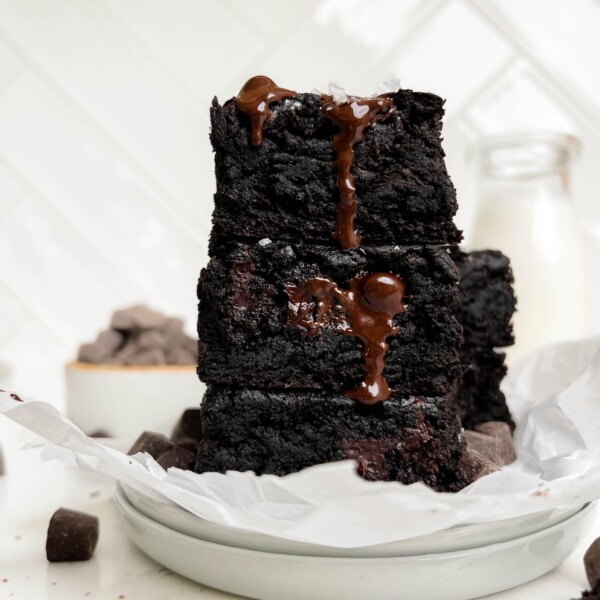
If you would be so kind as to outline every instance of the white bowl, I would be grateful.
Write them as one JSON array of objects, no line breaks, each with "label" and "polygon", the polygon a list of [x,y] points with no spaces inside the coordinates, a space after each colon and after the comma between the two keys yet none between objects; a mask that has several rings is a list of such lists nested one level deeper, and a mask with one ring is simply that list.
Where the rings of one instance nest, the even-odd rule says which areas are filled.
[{"label": "white bowl", "polygon": [[195,365],[135,366],[120,366],[96,365],[72,361],[65,367],[67,415],[81,429],[87,433],[103,429],[113,437],[123,437],[138,436],[144,429],[168,434],[184,409],[200,405],[205,387],[198,379]]},{"label": "white bowl", "polygon": [[356,548],[341,548],[286,539],[218,524],[199,517],[176,505],[160,502],[124,484],[118,484],[121,494],[134,509],[154,521],[168,528],[192,537],[217,544],[264,552],[309,556],[366,558],[412,556],[443,552],[454,552],[505,541],[546,529],[580,512],[583,506],[564,508],[499,521],[461,526],[424,536],[382,544]]},{"label": "white bowl", "polygon": [[594,506],[590,505],[560,523],[532,534],[496,544],[482,546],[463,551],[388,558],[336,558],[268,553],[215,544],[177,532],[146,517],[128,502],[121,491],[117,490],[115,498],[116,505],[124,520],[126,532],[138,547],[157,562],[190,579],[218,589],[260,600],[362,600],[369,599],[388,600],[468,600],[514,587],[541,576],[564,561],[588,532],[594,518]]}]

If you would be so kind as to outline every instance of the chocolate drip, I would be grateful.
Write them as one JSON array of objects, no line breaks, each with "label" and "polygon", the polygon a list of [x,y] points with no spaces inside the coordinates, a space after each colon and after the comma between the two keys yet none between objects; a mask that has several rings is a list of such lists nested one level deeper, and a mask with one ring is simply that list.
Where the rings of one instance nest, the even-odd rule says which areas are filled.
[{"label": "chocolate drip", "polygon": [[392,115],[395,111],[395,105],[392,96],[384,95],[372,98],[349,97],[347,101],[337,104],[330,95],[323,97],[323,113],[339,127],[340,131],[333,136],[333,147],[336,153],[336,158],[334,164],[337,168],[337,184],[339,195],[339,200],[336,209],[336,226],[333,237],[339,241],[343,249],[350,249],[358,247],[361,242],[361,236],[355,228],[354,222],[357,208],[357,199],[352,169],[354,158],[354,144],[363,138],[365,128]]},{"label": "chocolate drip", "polygon": [[[387,339],[398,333],[399,329],[393,322],[395,316],[405,311],[405,283],[398,276],[388,273],[377,273],[358,277],[350,281],[348,290],[342,290],[333,280],[318,277],[286,288],[289,298],[289,320],[292,325],[305,327],[312,335],[317,334],[321,327],[329,325],[342,334],[359,337],[363,343],[363,356],[365,372],[365,379],[356,389],[349,391],[347,395],[365,404],[373,404],[388,399],[391,393],[389,386],[383,375],[385,364],[385,356],[388,348]],[[316,300],[317,309],[316,317],[312,318]]]},{"label": "chocolate drip", "polygon": [[270,117],[271,113],[270,105],[275,102],[298,94],[294,91],[279,87],[269,78],[265,76],[255,76],[248,80],[242,88],[235,100],[236,105],[239,109],[250,117],[252,130],[251,139],[253,146],[258,147],[262,145],[263,141],[263,126],[266,120]]}]

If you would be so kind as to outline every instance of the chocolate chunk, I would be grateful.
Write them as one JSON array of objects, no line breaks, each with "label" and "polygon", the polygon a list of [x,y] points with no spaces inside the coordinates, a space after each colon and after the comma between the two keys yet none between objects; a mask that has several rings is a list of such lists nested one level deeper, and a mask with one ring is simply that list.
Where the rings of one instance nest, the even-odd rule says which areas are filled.
[{"label": "chocolate chunk", "polygon": [[87,343],[80,346],[78,353],[78,361],[85,363],[98,364],[102,361],[104,357],[102,349],[98,347],[95,343]]},{"label": "chocolate chunk", "polygon": [[181,365],[195,365],[197,361],[197,355],[191,352],[184,348],[176,348],[172,350],[167,352],[166,357],[168,364]]},{"label": "chocolate chunk", "polygon": [[162,365],[166,364],[166,358],[163,351],[159,348],[155,348],[148,350],[142,350],[124,361],[126,365],[134,366],[155,365]]},{"label": "chocolate chunk", "polygon": [[503,466],[503,457],[501,445],[501,441],[495,437],[474,431],[466,430],[464,435],[468,450],[476,451],[477,452],[498,466]]},{"label": "chocolate chunk", "polygon": [[140,349],[153,349],[157,348],[161,349],[166,346],[166,340],[164,335],[161,331],[157,330],[145,330],[139,333],[137,340],[137,344]]},{"label": "chocolate chunk", "polygon": [[172,317],[166,319],[161,329],[166,338],[168,343],[172,343],[171,340],[176,337],[181,335],[185,335],[184,330],[184,323],[182,319],[176,317]]},{"label": "chocolate chunk", "polygon": [[475,425],[475,430],[480,433],[491,436],[500,441],[501,465],[509,464],[515,461],[517,457],[515,451],[511,428],[509,424],[499,421],[489,421]]},{"label": "chocolate chunk", "polygon": [[586,552],[584,556],[584,564],[588,581],[591,587],[593,587],[600,582],[600,538],[597,538],[591,545]]},{"label": "chocolate chunk", "polygon": [[188,470],[192,469],[195,459],[195,454],[192,452],[181,447],[172,447],[164,453],[157,459],[157,463],[166,470],[171,467],[175,467],[181,469]]},{"label": "chocolate chunk", "polygon": [[202,436],[202,429],[201,412],[200,408],[189,408],[184,411],[174,429],[172,434],[172,438],[183,438],[188,437],[196,440],[200,440]]},{"label": "chocolate chunk", "polygon": [[105,430],[99,429],[101,430],[95,430],[87,434],[89,438],[111,438],[112,436]]},{"label": "chocolate chunk", "polygon": [[200,441],[189,437],[174,437],[172,440],[177,446],[185,449],[191,452],[195,453],[199,442]]},{"label": "chocolate chunk", "polygon": [[137,305],[132,307],[115,311],[112,318],[110,326],[113,329],[128,331],[139,329],[160,329],[166,321],[166,317],[160,313],[149,308],[143,305]]},{"label": "chocolate chunk", "polygon": [[98,364],[112,356],[124,343],[124,337],[122,333],[114,330],[108,330],[100,333],[94,343],[85,344],[80,347],[78,356],[78,360],[82,362]]},{"label": "chocolate chunk", "polygon": [[174,446],[173,442],[165,436],[161,434],[149,431],[144,431],[138,438],[128,452],[129,455],[133,455],[141,452],[145,452],[151,455],[154,459],[158,459],[163,454]]},{"label": "chocolate chunk", "polygon": [[484,456],[473,450],[467,450],[462,456],[458,464],[458,468],[462,471],[467,481],[472,482],[484,476],[495,472],[499,470],[499,467]]},{"label": "chocolate chunk", "polygon": [[88,560],[92,557],[99,537],[99,522],[97,517],[84,513],[60,507],[51,518],[47,534],[46,553],[48,561],[53,562],[79,561]]}]

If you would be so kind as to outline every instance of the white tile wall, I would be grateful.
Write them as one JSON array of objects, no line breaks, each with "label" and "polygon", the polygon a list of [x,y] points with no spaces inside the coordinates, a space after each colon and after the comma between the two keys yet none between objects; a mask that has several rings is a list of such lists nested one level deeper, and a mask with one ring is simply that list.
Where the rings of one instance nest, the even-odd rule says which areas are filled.
[{"label": "white tile wall", "polygon": [[432,91],[448,98],[445,138],[449,169],[461,196],[460,225],[468,228],[474,205],[472,177],[464,158],[467,147],[481,135],[533,128],[568,131],[582,138],[583,153],[574,178],[576,209],[588,226],[600,232],[600,171],[600,80],[597,73],[600,56],[600,1],[594,0],[557,0],[221,0],[0,0],[0,363],[12,363],[12,381],[0,383],[60,403],[63,363],[74,354],[77,344],[95,335],[115,306],[145,300],[165,310],[185,316],[192,330],[196,310],[195,287],[198,271],[205,261],[214,186],[212,158],[208,136],[208,110],[213,94],[225,99],[235,94],[248,76],[265,72],[285,86],[303,90],[324,89],[332,79],[355,93],[371,93],[380,80],[398,76],[406,87]]}]

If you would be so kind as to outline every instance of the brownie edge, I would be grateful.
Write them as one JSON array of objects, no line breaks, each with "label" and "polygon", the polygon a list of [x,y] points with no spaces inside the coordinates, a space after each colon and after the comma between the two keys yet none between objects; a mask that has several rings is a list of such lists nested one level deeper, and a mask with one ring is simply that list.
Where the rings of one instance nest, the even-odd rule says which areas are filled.
[{"label": "brownie edge", "polygon": [[203,438],[199,444],[195,472],[253,471],[257,474],[271,474],[282,476],[318,464],[349,459],[357,459],[359,472],[365,479],[395,481],[407,484],[421,481],[434,489],[442,491],[457,491],[469,483],[458,463],[465,450],[460,421],[443,398],[400,398],[396,396],[375,406],[365,406],[343,395],[311,391],[268,391],[253,389],[209,386],[202,405]]}]

